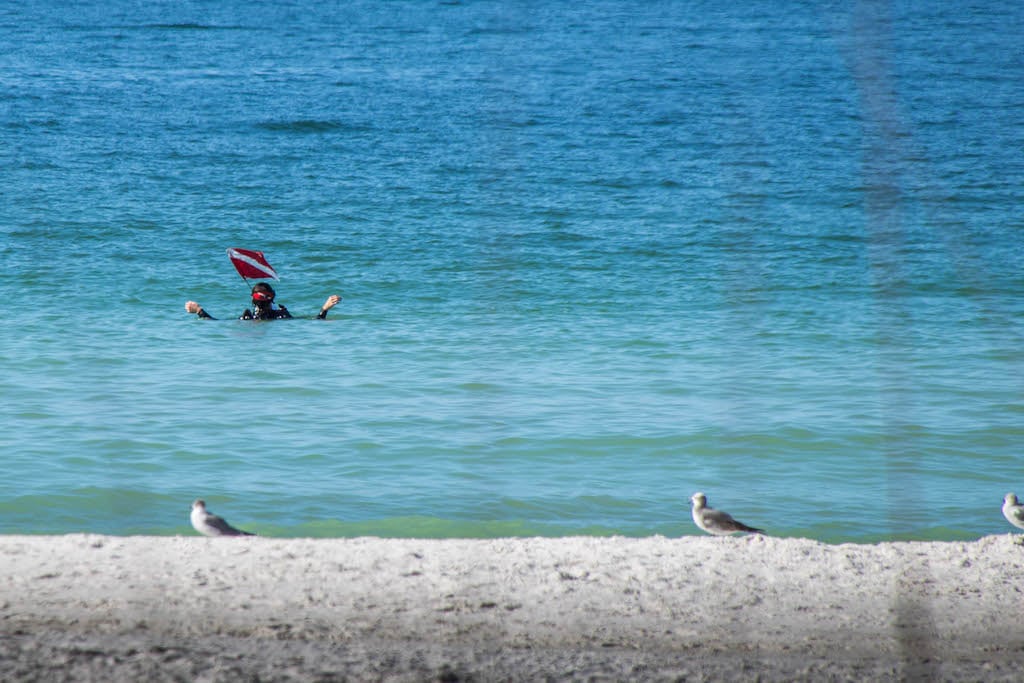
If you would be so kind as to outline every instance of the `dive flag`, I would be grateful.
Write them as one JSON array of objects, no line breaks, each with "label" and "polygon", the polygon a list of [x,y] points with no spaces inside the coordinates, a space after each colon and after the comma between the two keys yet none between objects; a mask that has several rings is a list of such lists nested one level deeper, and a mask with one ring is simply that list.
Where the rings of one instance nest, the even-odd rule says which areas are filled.
[{"label": "dive flag", "polygon": [[228,248],[227,253],[233,265],[243,278],[263,279],[270,278],[278,280],[277,273],[265,258],[263,252],[236,248]]}]

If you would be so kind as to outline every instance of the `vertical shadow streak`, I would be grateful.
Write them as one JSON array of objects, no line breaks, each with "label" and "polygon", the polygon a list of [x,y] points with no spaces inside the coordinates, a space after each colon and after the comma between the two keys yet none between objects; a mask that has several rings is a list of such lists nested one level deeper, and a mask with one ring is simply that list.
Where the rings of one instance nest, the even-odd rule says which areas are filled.
[{"label": "vertical shadow streak", "polygon": [[[906,372],[905,351],[913,348],[913,321],[908,299],[907,276],[900,260],[906,234],[902,223],[905,176],[903,146],[908,135],[899,112],[893,61],[894,55],[891,8],[887,0],[860,0],[854,9],[850,61],[860,98],[865,146],[863,178],[868,256],[878,313],[877,330],[880,341],[879,375],[883,382],[880,388],[886,416],[884,447],[888,472],[888,511],[891,528],[900,529],[910,514],[907,492],[916,486],[903,463],[912,457],[909,426],[913,421],[913,377]],[[934,617],[930,605],[912,589],[926,581],[929,571],[907,560],[900,583],[894,586],[894,634],[900,648],[902,663],[901,679],[908,681],[938,681],[939,671],[936,659]]]}]

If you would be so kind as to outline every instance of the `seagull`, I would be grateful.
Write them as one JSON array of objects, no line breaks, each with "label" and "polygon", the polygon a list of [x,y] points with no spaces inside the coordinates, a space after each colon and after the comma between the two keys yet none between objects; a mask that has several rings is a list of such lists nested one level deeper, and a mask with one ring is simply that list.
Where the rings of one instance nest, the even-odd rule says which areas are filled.
[{"label": "seagull", "polygon": [[692,516],[695,524],[709,534],[720,536],[727,536],[737,532],[746,532],[764,534],[763,530],[748,526],[736,520],[727,513],[707,507],[707,499],[704,493],[698,492],[691,496],[692,506]]},{"label": "seagull", "polygon": [[1004,498],[1004,502],[1002,508],[1002,512],[1005,518],[1013,525],[1024,530],[1024,505],[1021,504],[1014,493],[1007,493]]},{"label": "seagull", "polygon": [[229,536],[253,536],[254,534],[234,528],[222,518],[207,511],[204,500],[196,500],[192,505],[190,520],[193,527],[200,533],[208,537]]}]

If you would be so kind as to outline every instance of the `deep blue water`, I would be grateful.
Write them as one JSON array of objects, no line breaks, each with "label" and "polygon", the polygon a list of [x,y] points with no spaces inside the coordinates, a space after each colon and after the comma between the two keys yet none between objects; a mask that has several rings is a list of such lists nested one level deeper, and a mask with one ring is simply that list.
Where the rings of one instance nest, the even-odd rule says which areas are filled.
[{"label": "deep blue water", "polygon": [[[465,536],[694,533],[687,502],[694,491],[769,532],[833,541],[902,538],[966,539],[1011,530],[998,511],[1005,491],[1024,492],[1024,102],[1024,5],[991,1],[962,6],[925,2],[792,3],[620,2],[226,2],[17,2],[0,5],[0,240],[7,322],[0,340],[0,533],[189,534],[188,507],[196,496],[240,526],[273,536]],[[277,298],[302,320],[268,323],[237,322],[249,293],[224,254],[228,246],[262,249],[281,275]],[[328,293],[345,297],[325,322],[311,319]],[[221,319],[202,322],[183,310],[190,298]]]}]

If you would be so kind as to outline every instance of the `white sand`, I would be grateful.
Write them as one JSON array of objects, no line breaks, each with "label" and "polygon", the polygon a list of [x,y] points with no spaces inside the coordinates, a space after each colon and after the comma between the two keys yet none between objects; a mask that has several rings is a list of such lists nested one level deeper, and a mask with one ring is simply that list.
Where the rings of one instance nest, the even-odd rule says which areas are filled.
[{"label": "white sand", "polygon": [[70,536],[0,536],[0,678],[6,681],[267,680],[705,680],[738,679],[787,680],[1019,680],[1024,674],[1024,549],[1011,535],[987,537],[974,542],[829,545],[801,539],[688,537],[459,540],[306,539]]}]

